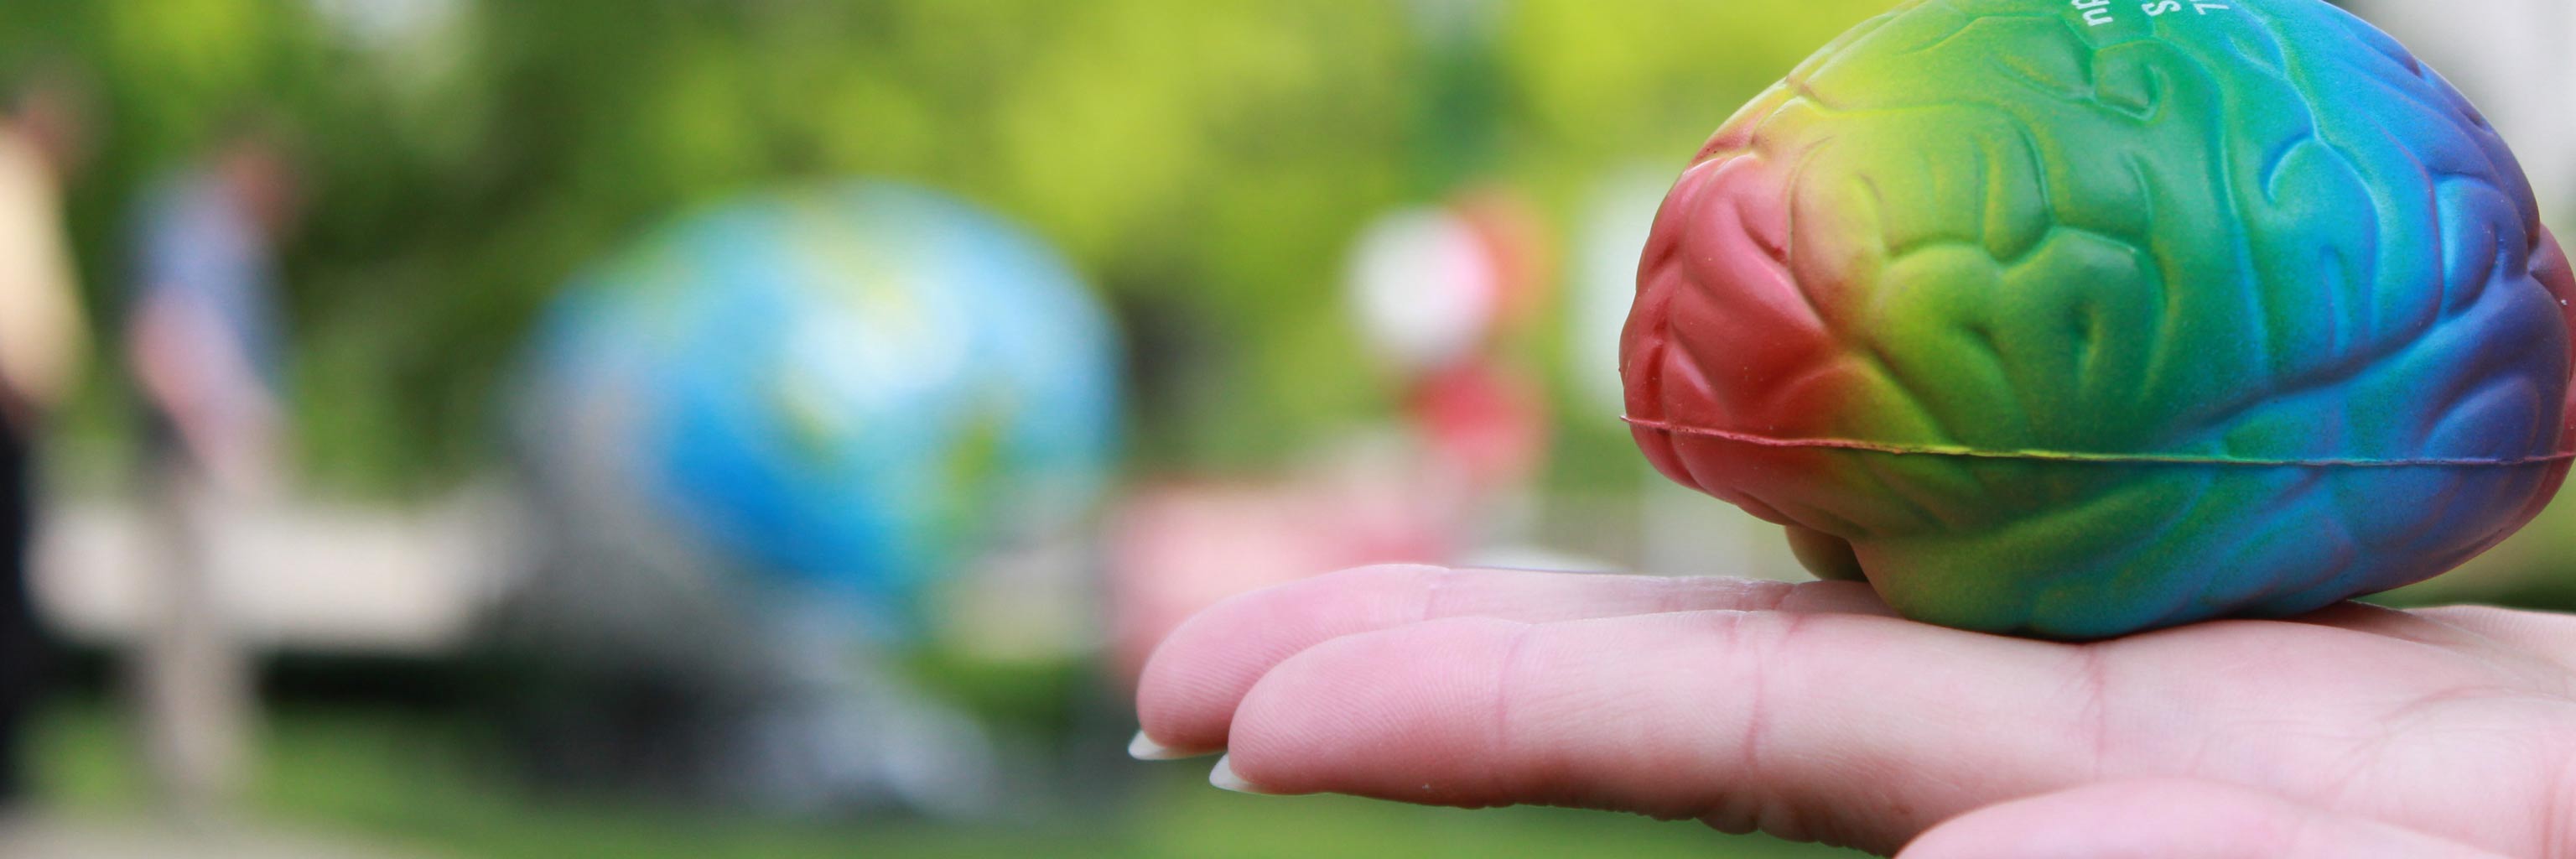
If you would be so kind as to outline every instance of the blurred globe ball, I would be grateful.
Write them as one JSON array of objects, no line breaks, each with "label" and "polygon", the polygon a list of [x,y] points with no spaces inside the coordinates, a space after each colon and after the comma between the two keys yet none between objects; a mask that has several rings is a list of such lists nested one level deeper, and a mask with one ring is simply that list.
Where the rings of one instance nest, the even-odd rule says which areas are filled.
[{"label": "blurred globe ball", "polygon": [[1668,196],[1646,252],[1621,358],[1635,439],[1664,473],[1789,527],[1803,559],[1825,576],[1863,577],[1907,616],[1972,629],[2082,640],[2233,614],[2290,615],[2439,574],[2504,539],[2543,506],[2568,470],[2571,274],[2512,153],[2472,105],[2390,38],[2321,0],[2244,3],[2070,3],[2065,0],[1932,0],[1908,3],[1844,36],[1723,125]]},{"label": "blurred globe ball", "polygon": [[1049,249],[1019,229],[947,196],[897,184],[857,183],[837,188],[759,198],[690,217],[584,274],[554,308],[540,334],[522,406],[540,478],[616,522],[619,540],[658,542],[806,597],[824,594],[904,618],[924,588],[1009,529],[1062,524],[1081,515],[1106,482],[1117,447],[1119,363],[1111,321],[1077,275]]}]

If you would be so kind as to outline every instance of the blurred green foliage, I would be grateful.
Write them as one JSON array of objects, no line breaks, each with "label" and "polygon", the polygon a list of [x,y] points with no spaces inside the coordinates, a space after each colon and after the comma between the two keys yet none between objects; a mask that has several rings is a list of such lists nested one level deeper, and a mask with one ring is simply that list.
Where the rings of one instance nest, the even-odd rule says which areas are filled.
[{"label": "blurred green foliage", "polygon": [[[1834,33],[1886,5],[1886,0],[1809,0],[1795,4],[1697,0],[1518,0],[1511,2],[1044,0],[713,3],[699,0],[471,0],[414,31],[344,26],[310,0],[33,0],[0,5],[0,58],[51,57],[87,68],[106,106],[100,162],[76,193],[75,219],[94,294],[107,307],[118,293],[126,205],[146,180],[186,159],[246,112],[292,128],[312,195],[305,228],[287,257],[300,426],[308,466],[325,485],[380,491],[437,485],[483,454],[491,395],[532,315],[574,270],[659,221],[741,191],[820,177],[870,173],[944,187],[1004,211],[1060,244],[1119,306],[1139,349],[1139,450],[1149,468],[1262,468],[1331,426],[1383,407],[1388,393],[1363,360],[1337,301],[1342,252],[1360,223],[1392,205],[1432,201],[1464,181],[1505,181],[1560,209],[1600,175],[1642,159],[1678,165],[1732,109]],[[80,420],[103,431],[119,425],[110,383]],[[1560,348],[1550,331],[1525,344],[1539,360]],[[1568,443],[1615,443],[1608,421]]]},{"label": "blurred green foliage", "polygon": [[[898,817],[840,820],[790,820],[648,804],[587,802],[529,795],[477,750],[485,748],[466,724],[391,711],[287,709],[270,721],[258,783],[246,800],[256,819],[420,848],[441,856],[547,859],[571,856],[613,856],[634,859],[1043,856],[1052,859],[1310,859],[1315,856],[1504,859],[1585,856],[1763,859],[1847,859],[1859,853],[1755,837],[1728,837],[1696,824],[1578,811],[1532,808],[1469,811],[1423,808],[1342,797],[1264,798],[1225,793],[1205,784],[1205,761],[1168,764],[1117,762],[1087,780],[1082,807],[1026,818],[958,824]],[[50,813],[107,827],[139,819],[151,807],[117,717],[92,701],[56,708],[42,721],[38,777]]]}]

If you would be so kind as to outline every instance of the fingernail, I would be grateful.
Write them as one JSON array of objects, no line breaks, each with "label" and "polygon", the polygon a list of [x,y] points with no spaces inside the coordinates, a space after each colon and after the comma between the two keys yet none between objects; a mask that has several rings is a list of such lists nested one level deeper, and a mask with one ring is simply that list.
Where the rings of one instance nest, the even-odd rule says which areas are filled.
[{"label": "fingernail", "polygon": [[1215,752],[1197,752],[1165,746],[1153,740],[1144,732],[1140,730],[1131,741],[1128,751],[1132,758],[1142,761],[1172,761],[1204,756]]},{"label": "fingernail", "polygon": [[1214,787],[1233,792],[1255,795],[1279,795],[1277,792],[1256,786],[1236,773],[1230,763],[1230,755],[1220,757],[1212,768],[1209,778],[1210,782]]}]

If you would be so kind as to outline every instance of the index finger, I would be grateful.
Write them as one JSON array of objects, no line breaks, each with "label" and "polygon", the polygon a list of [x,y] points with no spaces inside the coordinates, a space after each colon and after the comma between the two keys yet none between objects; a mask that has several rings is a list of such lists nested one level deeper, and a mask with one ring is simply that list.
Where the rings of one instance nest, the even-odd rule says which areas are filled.
[{"label": "index finger", "polygon": [[2026,795],[2083,779],[2100,760],[2091,673],[2072,647],[1940,630],[1889,618],[1827,614],[1706,611],[1540,624],[1473,618],[1436,621],[1325,642],[1277,666],[1244,699],[1234,717],[1227,769],[1245,788],[1278,793],[1336,792],[1430,804],[1475,807],[1527,803],[1625,810],[1668,819],[1699,818],[1720,829],[1885,849],[1943,818],[1998,799]]},{"label": "index finger", "polygon": [[1142,730],[1136,750],[1141,758],[1172,758],[1224,748],[1236,706],[1260,678],[1280,662],[1327,640],[1445,618],[1484,617],[1533,623],[1713,609],[1889,614],[1889,610],[1863,585],[1848,583],[1791,583],[1707,577],[1679,578],[1439,568],[1421,565],[1389,565],[1354,569],[1236,597],[1191,618],[1158,647],[1140,678],[1137,704]]},{"label": "index finger", "polygon": [[2530,748],[2562,719],[2550,702],[2518,698],[2505,675],[2435,646],[2331,626],[2255,621],[2218,622],[2106,644],[2066,645],[1969,633],[1884,617],[1830,613],[1699,611],[1532,624],[1487,618],[1437,620],[1323,642],[1275,666],[1235,708],[1225,773],[1255,791],[1348,793],[1410,802],[1471,807],[1527,803],[1627,810],[1667,818],[1700,817],[1718,828],[1887,850],[1946,817],[1987,804],[2112,777],[2199,777],[2257,785],[2340,812],[2364,811],[2421,831],[2513,844],[2530,834],[2500,828],[2498,809],[2525,809],[2563,778],[2554,758]]}]

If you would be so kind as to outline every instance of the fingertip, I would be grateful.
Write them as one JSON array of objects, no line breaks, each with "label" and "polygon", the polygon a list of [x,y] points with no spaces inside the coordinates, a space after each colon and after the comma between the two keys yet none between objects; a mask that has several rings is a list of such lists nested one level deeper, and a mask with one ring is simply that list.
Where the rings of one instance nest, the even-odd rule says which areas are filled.
[{"label": "fingertip", "polygon": [[1317,642],[1382,626],[1409,607],[1392,603],[1415,589],[1404,586],[1413,579],[1444,573],[1440,568],[1417,565],[1384,565],[1350,569],[1228,597],[1186,620],[1153,649],[1138,679],[1136,706],[1141,727],[1162,746],[1185,750],[1213,750],[1227,747],[1229,726],[1244,694],[1273,666]]},{"label": "fingertip", "polygon": [[1127,750],[1131,758],[1141,761],[1154,762],[1184,760],[1220,753],[1215,749],[1192,749],[1165,745],[1155,740],[1145,731],[1139,730],[1131,740]]},{"label": "fingertip", "polygon": [[1231,792],[1263,796],[1280,796],[1289,794],[1261,786],[1242,776],[1232,765],[1231,755],[1219,757],[1211,769],[1209,776],[1210,785]]},{"label": "fingertip", "polygon": [[1274,792],[1336,792],[1436,802],[1487,789],[1463,775],[1493,755],[1492,716],[1470,717],[1494,707],[1498,666],[1512,639],[1530,625],[1487,618],[1459,618],[1340,638],[1315,646],[1279,664],[1246,693],[1230,730],[1230,766]]}]

